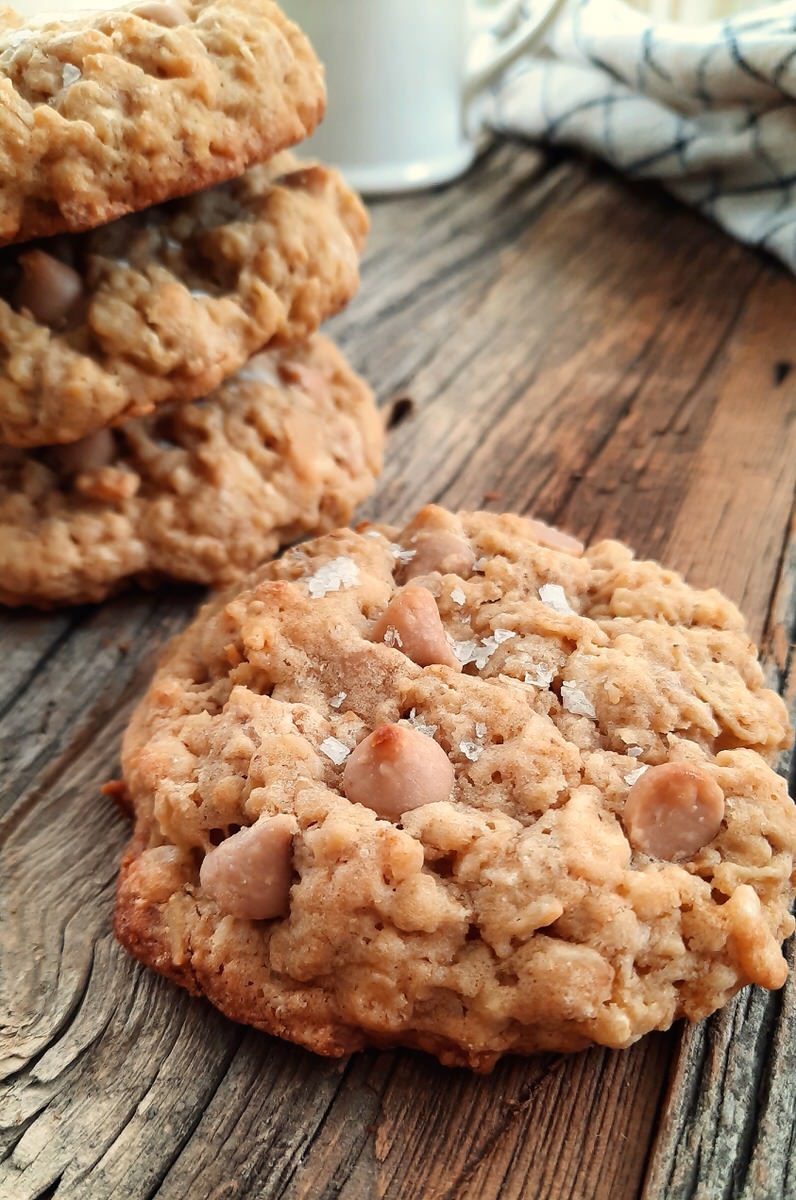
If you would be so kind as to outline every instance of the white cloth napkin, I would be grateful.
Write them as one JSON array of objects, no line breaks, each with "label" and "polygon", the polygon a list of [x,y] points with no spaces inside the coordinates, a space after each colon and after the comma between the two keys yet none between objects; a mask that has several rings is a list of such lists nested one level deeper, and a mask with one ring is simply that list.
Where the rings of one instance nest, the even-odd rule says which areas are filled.
[{"label": "white cloth napkin", "polygon": [[617,0],[572,0],[549,30],[543,51],[517,65],[495,94],[495,127],[539,141],[573,145],[602,157],[631,178],[657,179],[678,197],[699,209],[741,240],[770,251],[796,271],[796,0],[720,22],[692,25],[657,22]]}]

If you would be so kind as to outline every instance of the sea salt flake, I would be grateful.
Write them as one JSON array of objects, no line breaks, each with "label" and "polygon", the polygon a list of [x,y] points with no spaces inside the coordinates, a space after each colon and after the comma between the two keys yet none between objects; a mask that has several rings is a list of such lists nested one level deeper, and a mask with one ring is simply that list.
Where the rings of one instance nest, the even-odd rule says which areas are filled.
[{"label": "sea salt flake", "polygon": [[399,563],[405,565],[415,557],[417,553],[417,549],[405,549],[398,544],[390,542],[389,547],[395,558]]},{"label": "sea salt flake", "polygon": [[472,570],[475,572],[483,572],[485,566],[489,561],[489,556],[483,556],[474,561]]},{"label": "sea salt flake", "polygon": [[450,597],[454,604],[461,607],[465,602],[465,594],[460,587],[455,587],[451,590]]},{"label": "sea salt flake", "polygon": [[448,641],[455,656],[462,666],[464,666],[475,660],[479,650],[478,642],[474,639],[470,639],[458,641],[447,635]]},{"label": "sea salt flake", "polygon": [[347,692],[339,692],[329,700],[330,707],[336,710],[340,709],[347,696]]},{"label": "sea salt flake", "polygon": [[540,665],[535,665],[533,672],[526,672],[524,678],[524,683],[530,686],[544,690],[549,688],[555,675],[555,668],[546,668]]},{"label": "sea salt flake", "polygon": [[314,574],[307,579],[307,584],[310,595],[314,598],[321,598],[330,592],[334,592],[350,586],[355,586],[359,581],[359,571],[352,558],[342,556],[331,560],[317,569]]},{"label": "sea salt flake", "polygon": [[625,752],[627,756],[634,758],[638,758],[643,752],[642,746],[631,746],[626,748]]},{"label": "sea salt flake", "polygon": [[647,764],[642,764],[636,769],[630,772],[624,776],[624,780],[627,785],[631,786],[649,769]]},{"label": "sea salt flake", "polygon": [[426,724],[417,714],[416,708],[412,708],[409,713],[407,721],[414,729],[428,737],[433,737],[437,729],[437,725]]},{"label": "sea salt flake", "polygon": [[342,764],[347,758],[351,752],[347,746],[338,739],[334,737],[328,737],[319,746],[320,751],[336,765]]},{"label": "sea salt flake", "polygon": [[[247,382],[252,381],[276,388],[280,382],[275,371],[264,356],[256,356],[237,372],[234,378],[236,382]],[[166,239],[167,243],[174,239]],[[174,244],[178,247],[179,243]]]},{"label": "sea salt flake", "polygon": [[461,741],[458,747],[460,751],[469,761],[474,762],[479,759],[483,752],[483,747],[472,741]]},{"label": "sea salt flake", "polygon": [[504,629],[495,629],[491,635],[481,640],[480,644],[476,639],[457,641],[448,635],[449,643],[457,660],[464,666],[471,662],[475,662],[477,669],[483,669],[500,644],[517,636],[515,631]]},{"label": "sea salt flake", "polygon": [[364,536],[372,538],[383,538],[383,534],[377,530],[368,530],[364,532]]},{"label": "sea salt flake", "polygon": [[392,626],[388,626],[385,631],[383,638],[384,643],[392,647],[401,648],[403,644],[398,629]]},{"label": "sea salt flake", "polygon": [[62,84],[63,88],[68,88],[82,78],[82,73],[79,68],[69,62],[63,64],[62,69]]},{"label": "sea salt flake", "polygon": [[481,647],[479,647],[474,659],[477,669],[484,669],[489,659],[495,652],[499,646],[506,641],[517,636],[515,631],[504,629],[495,629],[492,635],[482,639]]},{"label": "sea salt flake", "polygon": [[584,693],[573,682],[564,681],[561,687],[561,699],[563,707],[572,714],[595,719],[596,713],[593,705]]},{"label": "sea salt flake", "polygon": [[487,732],[487,728],[486,724],[478,721],[475,725],[475,735],[478,740],[482,740]]},{"label": "sea salt flake", "polygon": [[547,583],[538,588],[539,596],[543,603],[561,615],[578,615],[571,606],[561,585]]}]

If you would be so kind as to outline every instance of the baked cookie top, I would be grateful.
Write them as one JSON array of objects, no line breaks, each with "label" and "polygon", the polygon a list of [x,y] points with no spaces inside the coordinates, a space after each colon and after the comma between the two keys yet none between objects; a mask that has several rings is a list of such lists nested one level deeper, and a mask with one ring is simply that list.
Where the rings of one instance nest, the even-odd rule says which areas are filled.
[{"label": "baked cookie top", "polygon": [[159,403],[202,397],[272,340],[302,341],[352,297],[358,284],[359,255],[368,228],[362,205],[336,172],[317,165],[300,166],[288,152],[228,183],[75,237],[55,239],[34,249],[10,247],[0,253],[0,388],[0,441],[22,447],[74,441],[107,425],[151,410]]},{"label": "baked cookie top", "polygon": [[593,1042],[619,1048],[681,1016],[701,1019],[749,982],[778,988],[787,974],[779,943],[791,932],[796,818],[783,781],[768,764],[790,737],[783,702],[766,688],[739,611],[717,591],[696,591],[675,574],[610,540],[587,548],[540,524],[511,515],[450,513],[428,506],[405,528],[340,530],[292,550],[254,574],[243,590],[212,602],[168,651],[124,738],[123,768],[137,828],[122,867],[116,911],[116,933],[137,957],[209,999],[229,1015],[328,1054],[342,1054],[368,1043],[419,1045],[443,1060],[486,1070],[506,1051],[573,1050]]},{"label": "baked cookie top", "polygon": [[73,444],[33,452],[0,447],[0,603],[46,606],[99,600],[134,577],[146,580],[166,577],[211,584],[228,583],[269,557],[283,544],[300,536],[329,529],[349,519],[354,508],[371,490],[381,462],[382,423],[369,390],[329,340],[317,335],[305,345],[257,356],[205,400],[186,406],[173,405]]},{"label": "baked cookie top", "polygon": [[132,6],[65,17],[24,18],[8,8],[0,9],[0,243],[92,228],[127,213],[224,181],[309,135],[323,114],[325,99],[323,72],[306,38],[270,0],[148,0]]}]

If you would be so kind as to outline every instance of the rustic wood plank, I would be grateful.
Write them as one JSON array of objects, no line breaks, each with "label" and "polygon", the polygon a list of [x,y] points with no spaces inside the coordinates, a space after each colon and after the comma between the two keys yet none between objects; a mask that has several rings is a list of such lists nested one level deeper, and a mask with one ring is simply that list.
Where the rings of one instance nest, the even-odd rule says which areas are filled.
[{"label": "rustic wood plank", "polygon": [[[780,994],[748,989],[712,1020],[687,1031],[680,1042],[659,1132],[644,1191],[645,1200],[777,1200],[792,1200],[796,1193],[796,988],[792,974]],[[764,635],[763,648],[772,682],[786,697],[794,721],[796,708],[796,515],[792,515]],[[782,773],[793,775],[793,755],[783,756]],[[791,939],[787,957],[793,971],[795,950]]]},{"label": "rustic wood plank", "polygon": [[[112,941],[109,922],[115,865],[127,831],[123,817],[97,796],[97,784],[115,773],[118,740],[131,705],[146,683],[156,648],[186,620],[198,593],[173,589],[134,594],[97,609],[45,616],[14,614],[0,620],[0,821],[0,903],[8,913],[1,966],[0,1200],[219,1197],[469,1197],[625,1198],[639,1195],[674,1053],[666,1120],[648,1176],[648,1196],[662,1197],[691,1160],[676,1153],[679,1127],[702,1149],[704,1187],[724,1190],[727,1168],[714,1146],[724,1131],[704,1072],[717,1022],[688,1035],[652,1036],[622,1055],[607,1052],[504,1062],[485,1080],[409,1053],[358,1055],[345,1064],[330,1063],[232,1024],[132,963]],[[695,582],[717,583],[745,605],[757,636],[765,629],[777,683],[786,688],[793,596],[785,584],[785,541],[796,468],[796,382],[775,365],[788,358],[794,283],[669,201],[575,164],[508,147],[486,156],[472,177],[451,189],[377,205],[362,294],[331,327],[353,360],[376,384],[384,407],[404,395],[416,404],[391,430],[388,466],[367,513],[398,521],[430,497],[453,505],[481,506],[487,490],[501,493],[491,504],[560,520],[582,535],[614,534],[689,571]],[[779,1041],[766,1102],[755,1109],[745,1089],[751,1067],[734,1075],[744,1131],[758,1113],[758,1148],[789,1100],[787,1048],[793,1025],[789,991],[780,999],[751,994],[742,1005],[782,1005],[758,1029],[776,1028]],[[754,1168],[787,1183],[786,1164],[766,1152]]]}]

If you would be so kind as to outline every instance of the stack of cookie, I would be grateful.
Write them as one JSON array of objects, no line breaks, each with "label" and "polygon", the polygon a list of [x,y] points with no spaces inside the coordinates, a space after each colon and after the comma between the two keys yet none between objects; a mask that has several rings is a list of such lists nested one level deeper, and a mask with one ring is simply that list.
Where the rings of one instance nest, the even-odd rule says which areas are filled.
[{"label": "stack of cookie", "polygon": [[371,487],[380,464],[381,428],[371,394],[317,327],[346,304],[355,291],[368,219],[359,201],[333,169],[298,163],[287,149],[312,133],[325,107],[323,72],[304,36],[270,0],[169,0],[34,25],[4,10],[0,27],[0,76],[4,99],[0,128],[0,346],[0,602],[44,605],[99,600],[131,579],[170,577],[212,584],[227,583],[300,534],[344,524]]}]

